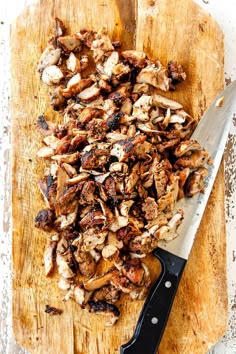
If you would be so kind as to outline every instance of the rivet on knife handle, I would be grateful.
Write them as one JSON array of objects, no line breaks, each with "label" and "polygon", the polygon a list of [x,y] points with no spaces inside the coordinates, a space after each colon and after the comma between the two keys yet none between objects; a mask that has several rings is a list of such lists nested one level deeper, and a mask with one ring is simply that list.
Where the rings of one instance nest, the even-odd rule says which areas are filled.
[{"label": "rivet on knife handle", "polygon": [[160,248],[156,248],[153,253],[160,261],[162,266],[162,270],[157,282],[151,291],[145,303],[142,311],[133,337],[127,344],[121,346],[120,354],[155,354],[162,337],[169,315],[179,282],[185,266],[186,260]]}]

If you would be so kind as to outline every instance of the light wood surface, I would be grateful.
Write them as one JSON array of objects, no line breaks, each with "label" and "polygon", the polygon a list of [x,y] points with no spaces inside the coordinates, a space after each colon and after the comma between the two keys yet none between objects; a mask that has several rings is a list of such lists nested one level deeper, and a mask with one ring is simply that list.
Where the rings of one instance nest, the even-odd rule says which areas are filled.
[{"label": "light wood surface", "polygon": [[[13,126],[12,194],[13,198],[13,323],[16,340],[32,353],[63,354],[117,354],[121,344],[126,342],[132,335],[143,302],[128,302],[125,297],[120,305],[121,317],[118,323],[112,328],[105,328],[103,319],[82,310],[72,301],[65,303],[61,301],[63,294],[57,287],[57,276],[45,279],[42,258],[47,235],[34,228],[34,216],[44,205],[37,187],[37,182],[43,171],[43,163],[34,157],[41,144],[40,137],[34,128],[38,115],[47,112],[52,120],[55,114],[48,109],[47,88],[40,81],[36,74],[36,64],[51,32],[54,17],[59,16],[73,32],[83,27],[97,29],[106,24],[113,38],[122,40],[123,48],[133,48],[144,49],[151,57],[160,59],[165,64],[173,58],[184,64],[188,77],[185,83],[180,85],[176,92],[166,94],[182,102],[186,109],[198,120],[217,93],[223,88],[223,35],[211,17],[205,13],[195,4],[187,0],[119,0],[79,0],[61,0],[55,1],[45,0],[28,8],[14,23],[11,30],[12,76],[12,94],[11,103]],[[159,351],[160,354],[204,354],[223,335],[227,325],[227,305],[225,243],[224,194],[224,182],[223,167],[221,167],[177,295]],[[51,317],[44,312],[46,303],[64,310],[62,315]],[[158,264],[153,261],[153,279],[158,271]]]}]

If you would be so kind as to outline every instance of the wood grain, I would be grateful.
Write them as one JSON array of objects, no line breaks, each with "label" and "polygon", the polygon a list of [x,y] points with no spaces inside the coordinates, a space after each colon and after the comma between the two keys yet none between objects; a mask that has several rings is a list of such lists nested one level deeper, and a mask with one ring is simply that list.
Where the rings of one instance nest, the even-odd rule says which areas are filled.
[{"label": "wood grain", "polygon": [[[14,23],[11,30],[12,70],[12,92],[11,105],[13,124],[12,196],[13,200],[13,321],[16,340],[32,353],[65,354],[118,354],[119,346],[131,337],[142,306],[142,302],[128,302],[124,300],[120,305],[122,314],[118,324],[111,328],[104,328],[102,318],[98,318],[81,309],[74,302],[62,303],[63,293],[57,289],[57,277],[45,279],[42,258],[47,235],[34,228],[34,217],[39,209],[43,207],[43,202],[37,187],[37,182],[43,171],[43,163],[34,156],[41,145],[40,138],[35,129],[35,122],[38,115],[46,112],[50,119],[58,119],[57,115],[48,109],[47,87],[41,84],[35,70],[38,58],[51,32],[54,17],[58,16],[63,19],[72,32],[84,27],[97,29],[106,24],[113,39],[121,39],[124,48],[134,48],[143,49],[153,58],[159,58],[164,64],[174,58],[183,63],[188,75],[187,81],[173,93],[168,93],[168,96],[178,99],[195,118],[199,119],[215,96],[223,88],[223,36],[217,24],[195,4],[188,0],[116,0],[78,0],[44,0],[28,8]],[[173,309],[159,350],[159,354],[204,354],[224,333],[227,323],[227,303],[226,280],[224,197],[224,175],[222,166],[215,184],[175,301]],[[49,317],[44,311],[46,303],[63,309],[63,316]],[[153,278],[158,272],[158,263],[153,264]]]}]

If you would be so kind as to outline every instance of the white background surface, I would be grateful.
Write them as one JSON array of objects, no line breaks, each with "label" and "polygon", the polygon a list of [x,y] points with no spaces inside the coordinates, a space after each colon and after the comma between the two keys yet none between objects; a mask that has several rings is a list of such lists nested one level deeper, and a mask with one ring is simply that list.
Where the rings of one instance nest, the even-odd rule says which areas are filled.
[{"label": "white background surface", "polygon": [[[9,94],[9,76],[10,78],[9,65],[10,60],[9,51],[9,24],[22,10],[27,5],[35,0],[0,0],[0,188],[0,302],[0,354],[22,354],[27,352],[17,345],[12,337],[11,330],[11,227],[10,223],[11,217],[9,205],[10,196],[10,120],[8,108]],[[236,204],[236,118],[230,132],[228,146],[232,146],[225,155],[226,174],[225,172],[226,184],[230,186],[226,191],[226,202],[227,254],[227,266],[229,299],[229,322],[228,331],[219,343],[212,349],[211,354],[236,354],[236,217],[234,207]],[[200,5],[208,11],[214,17],[221,27],[225,35],[225,79],[227,84],[231,80],[236,79],[236,19],[235,0],[194,0]]]}]

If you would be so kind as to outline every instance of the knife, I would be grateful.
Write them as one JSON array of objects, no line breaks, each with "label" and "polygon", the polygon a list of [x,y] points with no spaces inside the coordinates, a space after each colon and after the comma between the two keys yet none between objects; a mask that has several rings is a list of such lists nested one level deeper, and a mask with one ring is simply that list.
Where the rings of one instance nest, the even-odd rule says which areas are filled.
[{"label": "knife", "polygon": [[[154,256],[158,258],[161,263],[162,270],[157,282],[151,290],[147,298],[142,310],[133,336],[129,342],[121,346],[120,354],[156,354],[160,342],[169,316],[175,295],[186,263],[188,258],[208,200],[223,154],[233,116],[236,111],[236,79],[224,91],[219,94],[201,120],[191,137],[192,140],[196,140],[207,150],[214,161],[213,165],[208,167],[208,175],[205,181],[205,192],[197,194],[191,198],[183,198],[177,204],[178,209],[181,208],[184,212],[184,218],[178,229],[179,236],[173,240],[167,243],[160,243],[157,248],[153,251]],[[223,104],[220,108],[216,102],[223,97]]]}]

